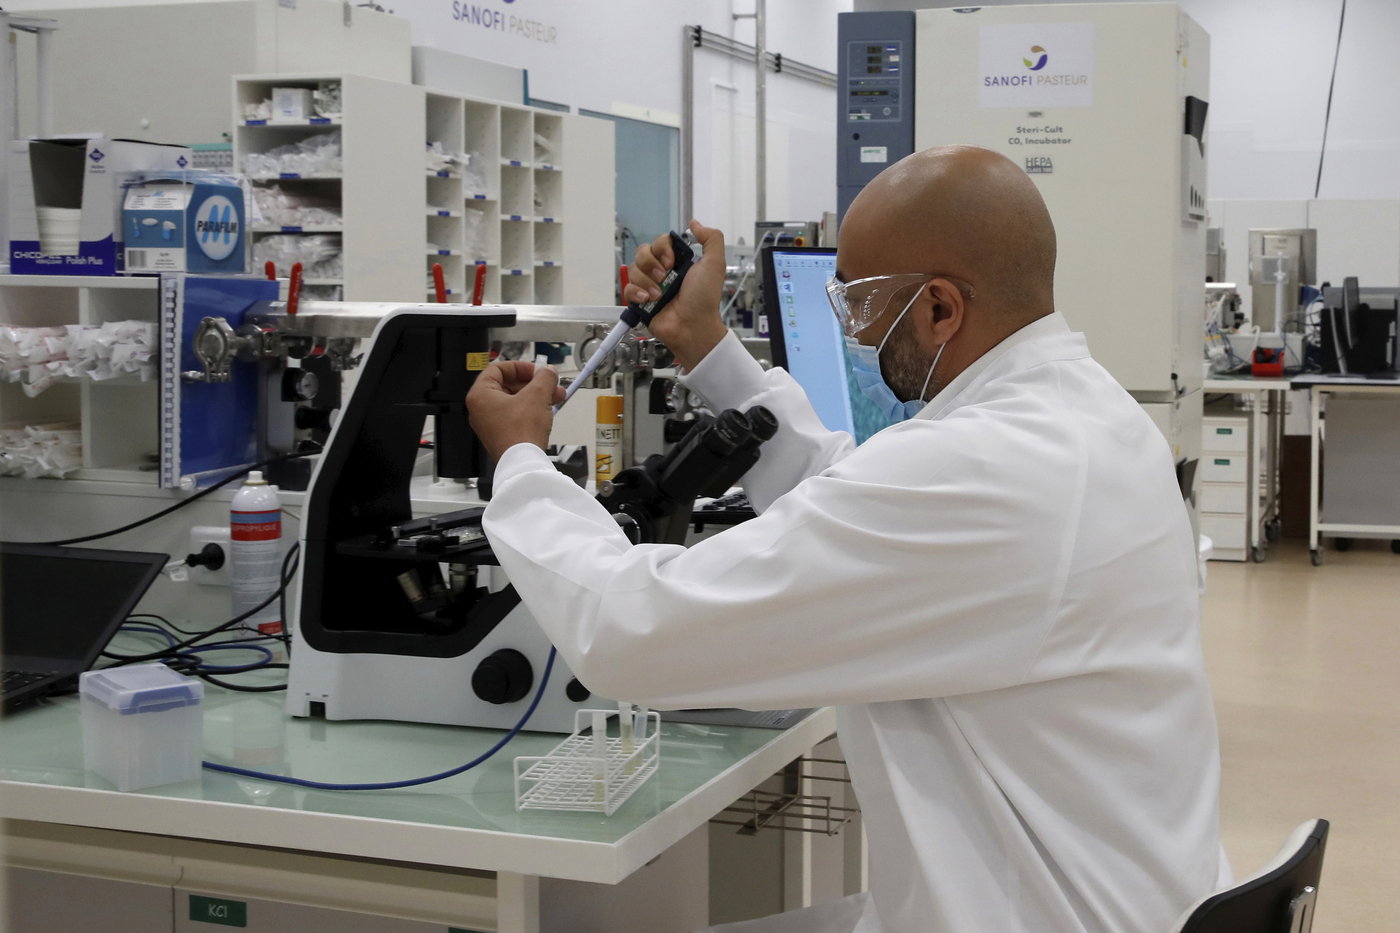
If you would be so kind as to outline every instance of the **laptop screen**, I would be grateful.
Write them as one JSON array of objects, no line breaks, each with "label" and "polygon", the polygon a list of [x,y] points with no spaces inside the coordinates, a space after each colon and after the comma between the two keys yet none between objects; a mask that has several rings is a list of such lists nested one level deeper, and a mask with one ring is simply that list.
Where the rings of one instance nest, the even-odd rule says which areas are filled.
[{"label": "laptop screen", "polygon": [[848,432],[860,443],[889,424],[887,418],[858,390],[849,362],[841,329],[824,288],[835,272],[836,250],[821,248],[769,248],[764,250],[765,305],[775,364],[784,367],[803,388],[823,424],[830,430]]},{"label": "laptop screen", "polygon": [[5,544],[0,551],[0,648],[6,658],[43,659],[66,663],[55,666],[59,670],[77,671],[87,667],[142,596],[169,557],[157,554]]}]

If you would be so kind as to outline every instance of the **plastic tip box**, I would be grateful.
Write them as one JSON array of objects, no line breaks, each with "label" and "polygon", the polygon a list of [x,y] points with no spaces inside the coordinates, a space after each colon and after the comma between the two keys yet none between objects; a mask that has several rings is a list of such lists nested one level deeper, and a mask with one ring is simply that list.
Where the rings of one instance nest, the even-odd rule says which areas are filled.
[{"label": "plastic tip box", "polygon": [[179,674],[160,662],[85,672],[80,676],[80,686],[85,767],[114,783],[122,792],[200,778],[203,743],[203,683]]}]

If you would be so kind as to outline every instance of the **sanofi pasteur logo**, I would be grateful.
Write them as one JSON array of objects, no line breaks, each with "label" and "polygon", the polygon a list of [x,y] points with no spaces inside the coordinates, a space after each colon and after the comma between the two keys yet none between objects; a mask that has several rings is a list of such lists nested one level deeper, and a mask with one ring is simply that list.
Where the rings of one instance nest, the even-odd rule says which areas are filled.
[{"label": "sanofi pasteur logo", "polygon": [[237,214],[231,201],[221,195],[212,195],[201,204],[196,214],[195,235],[200,249],[211,259],[217,261],[227,258],[238,243],[238,225]]},{"label": "sanofi pasteur logo", "polygon": [[1093,70],[1095,41],[1093,23],[1063,23],[1026,23],[985,25],[979,26],[979,106],[1036,109],[1050,107],[1092,107]]}]

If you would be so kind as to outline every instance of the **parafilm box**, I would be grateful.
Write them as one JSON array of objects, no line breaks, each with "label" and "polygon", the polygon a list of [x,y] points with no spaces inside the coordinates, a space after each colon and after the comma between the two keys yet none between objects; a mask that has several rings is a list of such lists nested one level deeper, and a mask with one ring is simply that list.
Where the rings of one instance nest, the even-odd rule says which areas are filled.
[{"label": "parafilm box", "polygon": [[130,178],[124,199],[123,226],[125,245],[125,269],[127,273],[176,272],[209,273],[241,273],[245,271],[245,217],[243,192],[233,177],[191,171],[171,174],[177,177],[150,176]]}]

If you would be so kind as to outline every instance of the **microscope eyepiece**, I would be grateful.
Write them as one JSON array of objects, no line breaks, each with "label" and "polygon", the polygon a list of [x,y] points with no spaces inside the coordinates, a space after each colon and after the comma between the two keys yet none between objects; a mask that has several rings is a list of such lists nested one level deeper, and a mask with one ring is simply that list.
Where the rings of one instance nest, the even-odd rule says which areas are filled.
[{"label": "microscope eyepiece", "polygon": [[764,406],[753,406],[746,414],[747,419],[750,423],[753,437],[760,442],[766,442],[776,434],[779,424],[775,415]]}]

